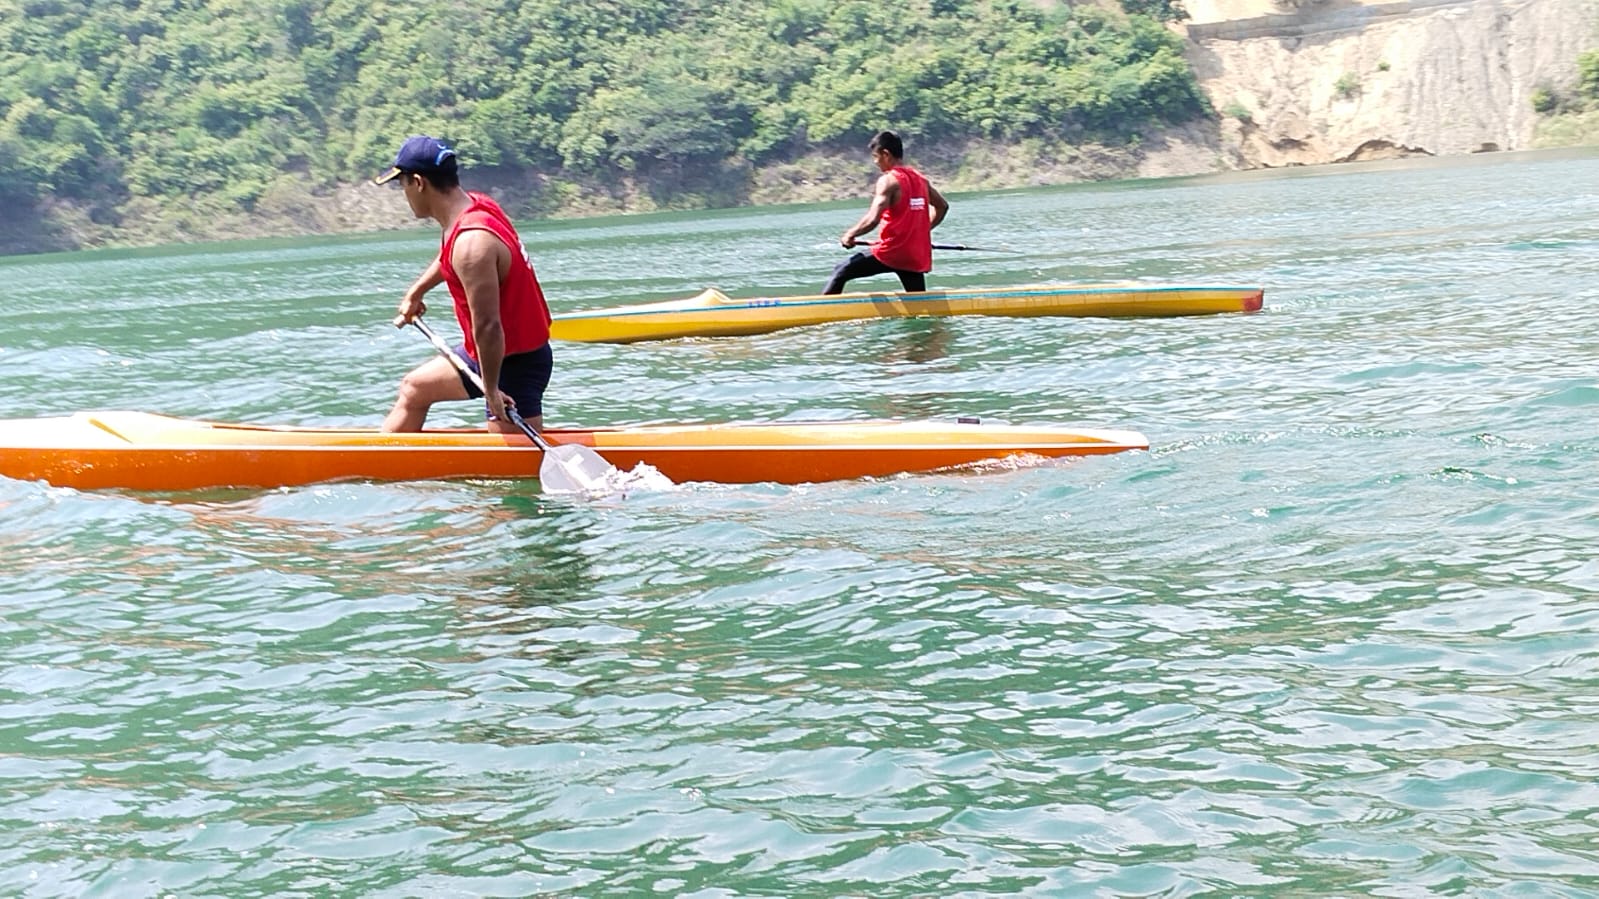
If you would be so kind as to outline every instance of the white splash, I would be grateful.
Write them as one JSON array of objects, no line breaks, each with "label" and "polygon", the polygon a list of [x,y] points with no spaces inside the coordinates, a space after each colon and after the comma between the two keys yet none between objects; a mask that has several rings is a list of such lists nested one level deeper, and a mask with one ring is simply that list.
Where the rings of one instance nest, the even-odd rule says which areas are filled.
[{"label": "white splash", "polygon": [[677,489],[678,485],[653,466],[639,461],[632,470],[625,472],[615,468],[609,468],[600,476],[583,481],[584,487],[572,489],[543,489],[546,495],[580,496],[590,499],[609,499],[622,498],[642,492],[665,492]]}]

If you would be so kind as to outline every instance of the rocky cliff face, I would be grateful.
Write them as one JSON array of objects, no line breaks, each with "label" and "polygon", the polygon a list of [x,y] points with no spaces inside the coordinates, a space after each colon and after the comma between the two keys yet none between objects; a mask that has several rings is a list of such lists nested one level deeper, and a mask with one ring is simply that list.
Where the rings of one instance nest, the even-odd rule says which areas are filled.
[{"label": "rocky cliff face", "polygon": [[1313,164],[1406,155],[1445,155],[1530,148],[1536,121],[1529,97],[1542,84],[1566,89],[1575,81],[1575,57],[1599,44],[1599,0],[1396,0],[1390,3],[1343,0],[1198,0],[1190,5],[1190,60],[1220,117],[1216,155],[1224,167],[1245,168]]}]

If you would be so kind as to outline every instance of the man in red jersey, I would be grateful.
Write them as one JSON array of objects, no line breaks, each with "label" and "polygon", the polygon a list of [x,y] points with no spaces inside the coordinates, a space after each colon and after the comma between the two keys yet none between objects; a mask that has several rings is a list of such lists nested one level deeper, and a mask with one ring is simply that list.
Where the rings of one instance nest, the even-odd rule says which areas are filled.
[{"label": "man in red jersey", "polygon": [[856,278],[891,272],[898,276],[905,292],[925,291],[925,273],[932,269],[931,232],[945,218],[949,204],[919,171],[904,164],[902,140],[893,131],[881,131],[867,145],[874,162],[883,174],[878,178],[870,207],[858,222],[843,233],[839,242],[846,248],[858,246],[857,238],[882,224],[879,238],[870,244],[870,251],[856,253],[837,266],[823,292],[828,295],[841,293],[846,282]]},{"label": "man in red jersey", "polygon": [[435,137],[415,136],[404,141],[390,169],[373,180],[377,185],[398,179],[414,216],[435,219],[443,229],[440,253],[405,293],[399,304],[396,324],[406,324],[426,311],[423,295],[441,283],[447,284],[465,340],[454,352],[483,378],[485,394],[443,357],[436,356],[409,372],[401,382],[396,402],[382,424],[385,431],[420,431],[430,408],[435,402],[484,397],[491,431],[520,433],[506,413],[507,397],[531,428],[542,431],[542,399],[552,371],[553,356],[549,343],[551,315],[521,239],[504,210],[488,196],[460,188],[456,152]]}]

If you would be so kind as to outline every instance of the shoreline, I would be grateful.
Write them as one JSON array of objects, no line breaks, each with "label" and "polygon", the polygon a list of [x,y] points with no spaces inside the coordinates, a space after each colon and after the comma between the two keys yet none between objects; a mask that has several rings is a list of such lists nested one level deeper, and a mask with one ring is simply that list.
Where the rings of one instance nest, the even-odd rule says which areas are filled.
[{"label": "shoreline", "polygon": [[[397,194],[364,182],[316,191],[304,189],[274,192],[265,208],[248,214],[210,209],[199,199],[187,215],[159,214],[153,209],[134,208],[125,224],[113,227],[88,222],[79,210],[59,204],[49,211],[57,218],[55,229],[17,219],[0,226],[0,258],[102,250],[130,250],[218,242],[374,234],[420,228]],[[1233,167],[1198,165],[1199,154],[1121,150],[987,145],[910,157],[944,192],[952,194],[1228,174],[1247,175],[1290,169],[1327,169],[1401,162],[1449,164],[1492,161],[1509,157],[1599,153],[1599,142],[1562,146],[1449,155],[1406,154],[1305,165]],[[833,154],[751,171],[752,186],[743,202],[722,205],[657,203],[651,199],[653,183],[629,181],[605,190],[529,176],[492,169],[463,170],[463,185],[496,197],[520,223],[678,212],[707,211],[868,200],[872,172],[864,159],[855,162]],[[551,194],[578,193],[586,199],[547,209]]]}]

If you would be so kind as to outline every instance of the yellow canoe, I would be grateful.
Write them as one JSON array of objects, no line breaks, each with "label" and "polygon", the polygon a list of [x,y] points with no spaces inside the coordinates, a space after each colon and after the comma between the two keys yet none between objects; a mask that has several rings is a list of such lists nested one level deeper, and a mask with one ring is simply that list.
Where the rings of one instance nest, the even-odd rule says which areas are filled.
[{"label": "yellow canoe", "polygon": [[[478,430],[437,430],[393,435],[369,429],[280,427],[195,421],[139,412],[105,411],[50,418],[0,420],[0,476],[76,488],[169,491],[230,487],[269,488],[341,480],[401,481],[458,478],[536,478],[543,455],[522,434],[504,435]],[[963,420],[947,422],[846,422],[668,425],[545,431],[550,443],[590,446],[623,472],[645,462],[675,481],[806,483],[934,470],[1020,456],[1056,458],[1148,449],[1146,437],[1134,431],[989,424]]]},{"label": "yellow canoe", "polygon": [[884,292],[734,299],[713,288],[687,299],[564,313],[553,316],[552,337],[564,341],[624,343],[685,337],[710,337],[760,334],[788,328],[859,319],[919,316],[989,315],[994,316],[1158,317],[1250,312],[1262,309],[1264,290],[1259,287],[1163,285],[1138,282],[1036,285],[993,288],[939,289],[922,293]]}]

